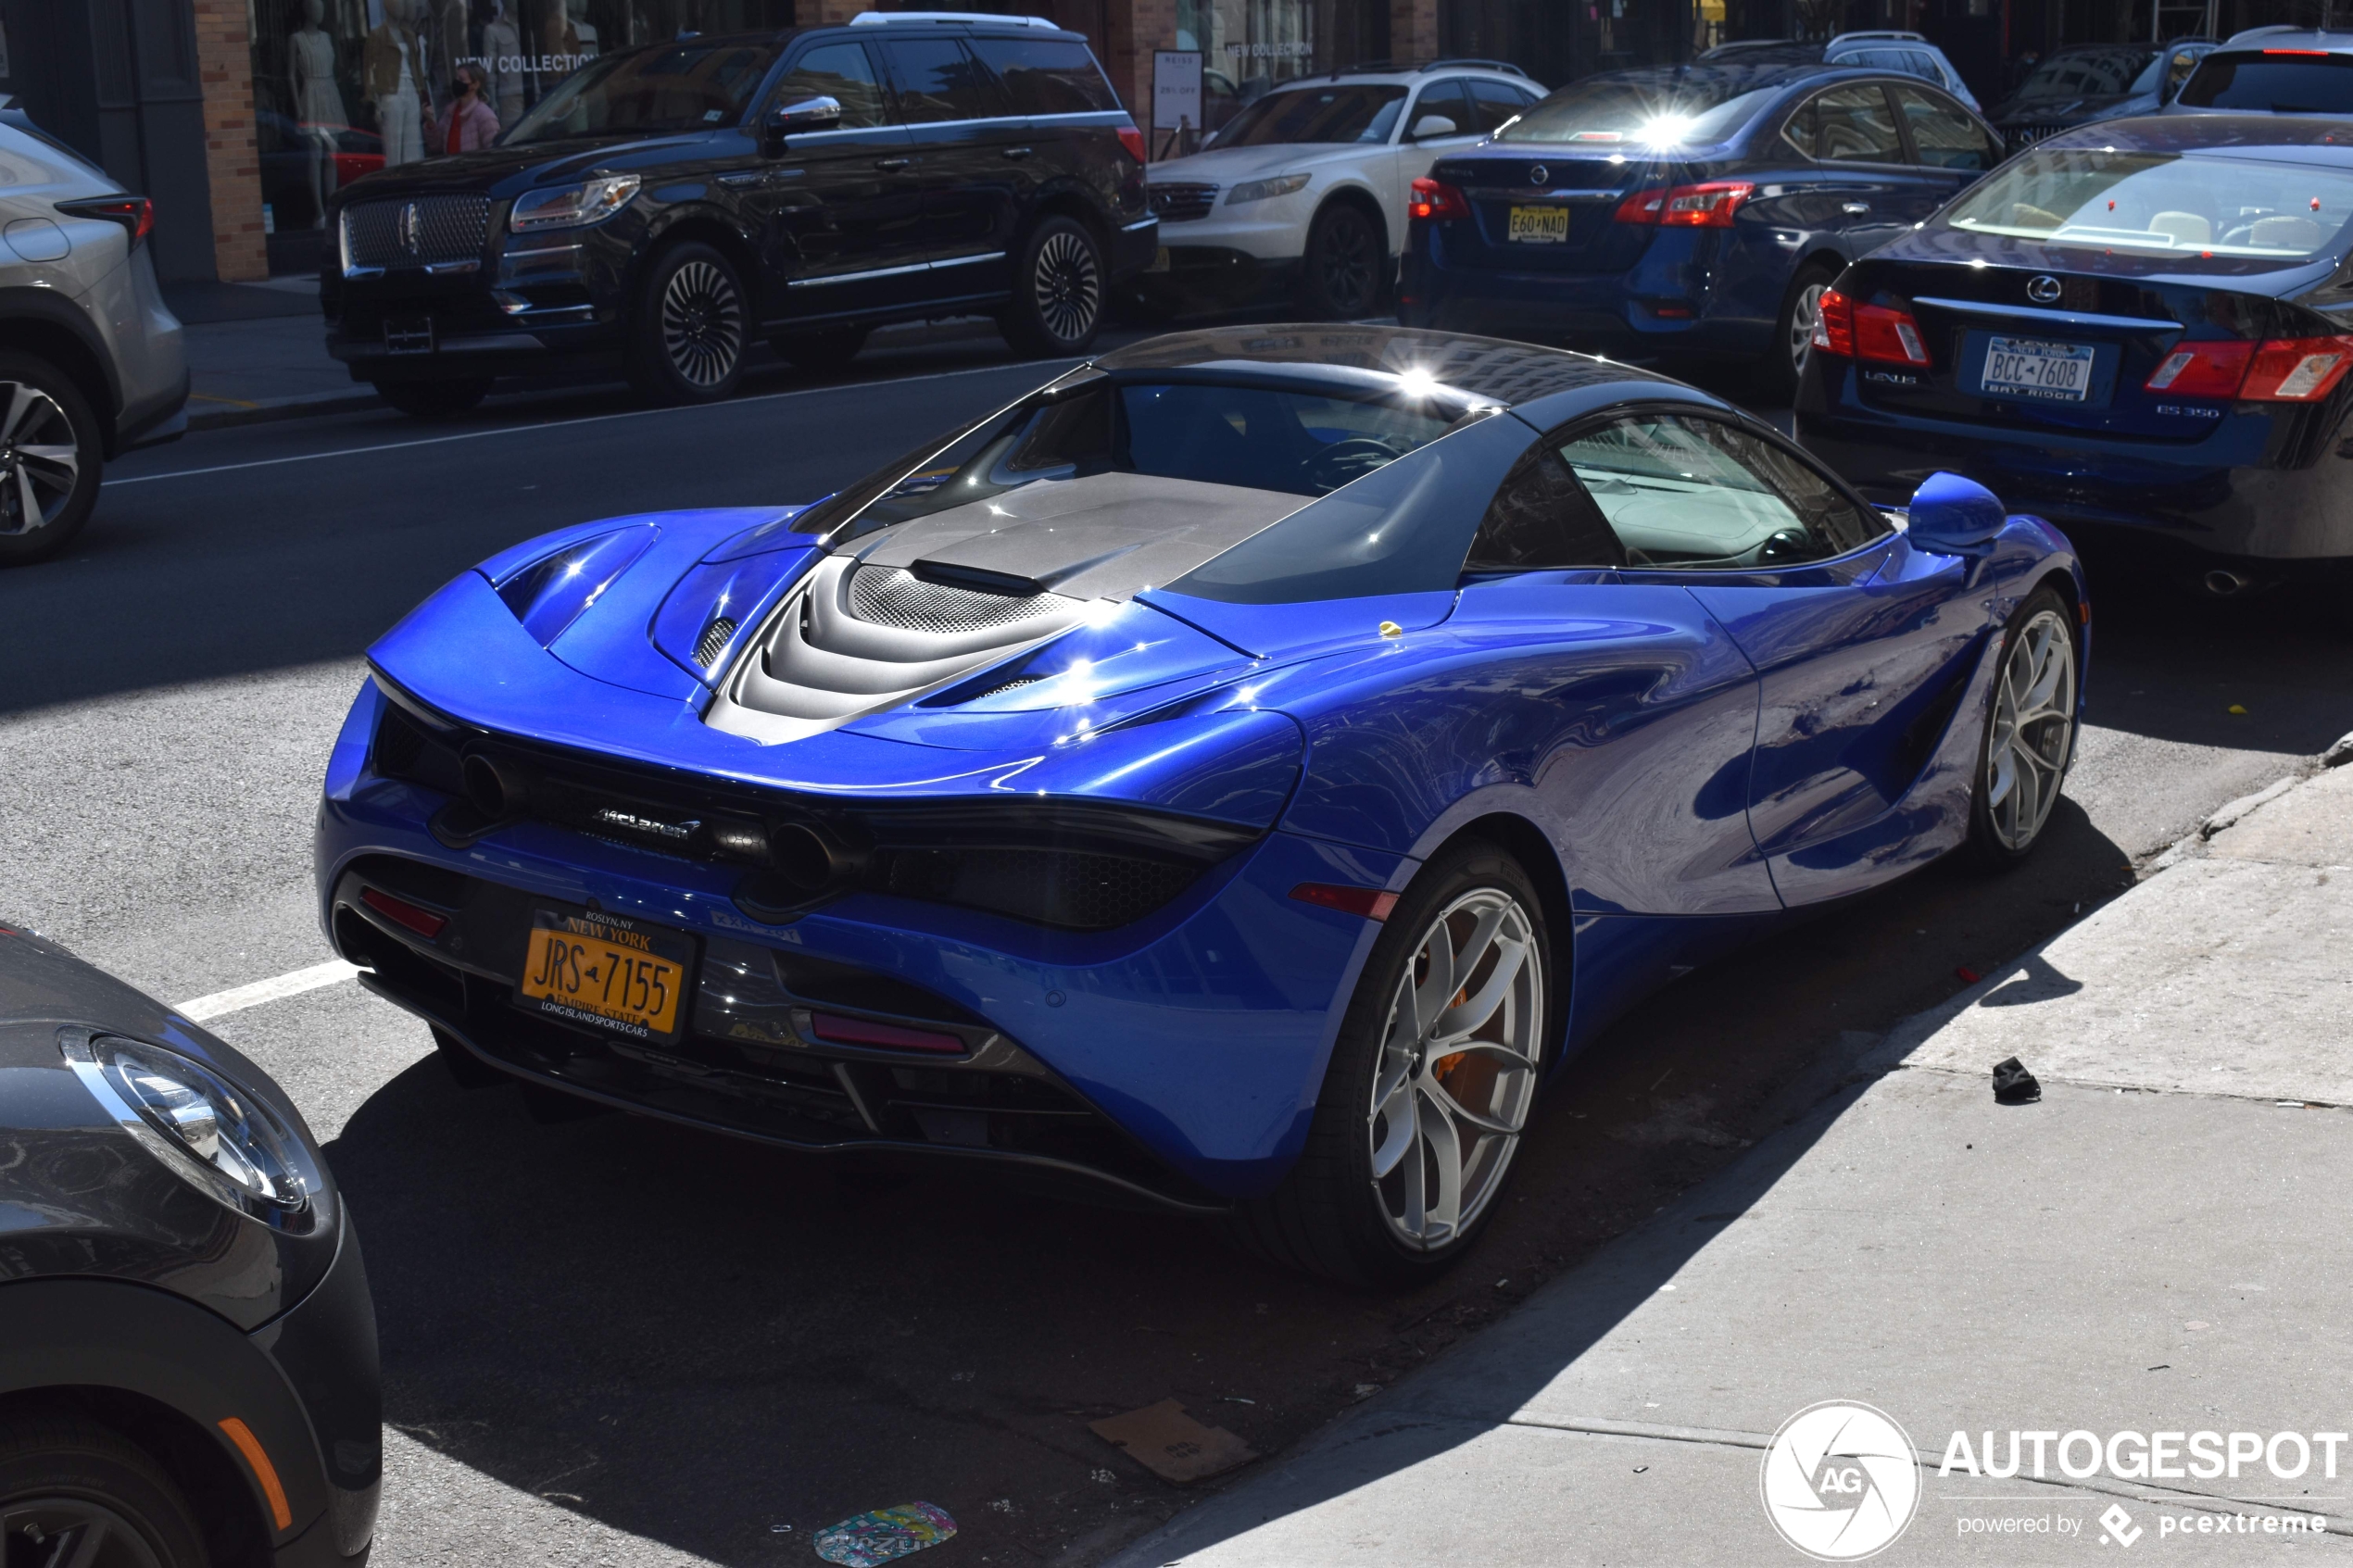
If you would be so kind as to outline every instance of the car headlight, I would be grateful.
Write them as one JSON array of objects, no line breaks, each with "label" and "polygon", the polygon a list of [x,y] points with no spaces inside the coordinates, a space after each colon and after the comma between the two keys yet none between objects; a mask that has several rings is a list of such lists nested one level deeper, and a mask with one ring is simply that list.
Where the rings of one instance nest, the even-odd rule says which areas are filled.
[{"label": "car headlight", "polygon": [[1310,176],[1305,173],[1294,173],[1265,180],[1243,182],[1233,187],[1227,198],[1227,205],[1239,205],[1293,194],[1303,188],[1309,182]]},{"label": "car headlight", "polygon": [[517,199],[509,220],[509,231],[517,232],[590,226],[604,221],[621,210],[638,191],[641,182],[637,175],[609,175],[595,177],[576,184],[528,192]]},{"label": "car headlight", "polygon": [[324,1184],[302,1136],[268,1105],[199,1060],[149,1043],[75,1028],[60,1034],[60,1051],[88,1091],[147,1151],[181,1177],[227,1207],[282,1228],[304,1229]]}]

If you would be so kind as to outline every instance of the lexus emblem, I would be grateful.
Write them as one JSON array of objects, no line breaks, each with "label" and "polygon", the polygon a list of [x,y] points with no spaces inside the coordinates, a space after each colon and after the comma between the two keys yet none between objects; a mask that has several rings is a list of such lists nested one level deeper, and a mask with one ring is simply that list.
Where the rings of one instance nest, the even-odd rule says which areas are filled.
[{"label": "lexus emblem", "polygon": [[2026,286],[2026,292],[2030,299],[2039,304],[2050,304],[2059,300],[2062,291],[2062,285],[2057,278],[2048,275],[2037,275],[2030,280]]},{"label": "lexus emblem", "polygon": [[1548,167],[1541,164],[1531,167],[1529,172],[1529,180],[1531,185],[1543,186],[1549,184],[1550,173]]},{"label": "lexus emblem", "polygon": [[421,254],[421,222],[418,204],[412,200],[403,207],[398,220],[397,230],[399,240],[408,256],[415,257]]}]

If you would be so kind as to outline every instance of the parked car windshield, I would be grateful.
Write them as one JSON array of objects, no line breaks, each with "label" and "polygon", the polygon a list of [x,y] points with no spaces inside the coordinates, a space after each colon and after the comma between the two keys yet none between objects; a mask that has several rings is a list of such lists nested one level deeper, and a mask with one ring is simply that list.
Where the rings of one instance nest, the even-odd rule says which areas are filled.
[{"label": "parked car windshield", "polygon": [[1271,93],[1239,111],[1214,139],[1217,148],[1292,144],[1386,143],[1403,107],[1407,89],[1395,85],[1340,83]]},{"label": "parked car windshield", "polygon": [[2249,149],[2209,149],[2180,155],[2089,148],[2032,150],[1994,172],[1947,208],[1941,220],[1953,229],[2051,243],[2170,254],[2180,258],[2179,270],[2195,272],[2215,258],[2299,262],[2329,249],[2353,216],[2353,170],[2262,160]]},{"label": "parked car windshield", "polygon": [[2213,53],[2205,57],[2184,84],[2178,102],[2193,107],[2288,113],[2353,114],[2353,55],[2272,56],[2259,51]]},{"label": "parked car windshield", "polygon": [[1496,142],[1592,144],[1706,145],[1730,138],[1778,94],[1778,88],[1760,88],[1753,71],[1702,69],[1681,71],[1629,72],[1587,79],[1552,94],[1495,134]]},{"label": "parked car windshield", "polygon": [[2118,46],[2095,49],[2062,51],[2045,59],[2020,87],[2014,98],[2020,104],[2124,94],[2151,61],[2156,51],[2146,47]]},{"label": "parked car windshield", "polygon": [[505,145],[585,136],[671,132],[736,123],[775,57],[774,46],[764,43],[686,41],[600,58],[565,80],[500,139]]}]

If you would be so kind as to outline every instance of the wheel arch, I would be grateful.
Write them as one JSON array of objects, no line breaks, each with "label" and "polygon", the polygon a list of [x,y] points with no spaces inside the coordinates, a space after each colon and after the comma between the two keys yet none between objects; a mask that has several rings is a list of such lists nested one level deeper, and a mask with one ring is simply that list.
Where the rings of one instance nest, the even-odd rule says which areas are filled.
[{"label": "wheel arch", "polygon": [[[1365,184],[1351,181],[1336,184],[1327,191],[1306,226],[1306,235],[1312,235],[1315,227],[1337,204],[1356,207],[1373,223],[1384,255],[1393,261],[1399,257],[1403,235],[1392,235],[1390,220],[1374,192]],[[1306,247],[1302,240],[1302,255]]]},{"label": "wheel arch", "polygon": [[765,320],[765,300],[756,254],[739,231],[715,211],[696,207],[678,211],[649,236],[634,269],[630,290],[631,298],[663,254],[679,244],[699,242],[719,250],[735,268],[748,301],[747,344],[758,336],[757,328]]},{"label": "wheel arch", "polygon": [[1546,1070],[1557,1065],[1569,1015],[1570,993],[1575,984],[1573,918],[1567,872],[1558,850],[1538,824],[1517,811],[1490,810],[1455,826],[1442,840],[1429,847],[1421,862],[1425,864],[1467,840],[1491,843],[1510,854],[1535,884],[1542,908],[1553,960],[1547,1050],[1552,1056]]},{"label": "wheel arch", "polygon": [[178,1487],[200,1526],[208,1557],[216,1565],[263,1564],[271,1559],[271,1536],[262,1512],[249,1505],[253,1487],[220,1443],[186,1414],[149,1394],[105,1385],[70,1384],[23,1389],[0,1395],[0,1429],[19,1420],[56,1414],[80,1415],[117,1434],[142,1450]]},{"label": "wheel arch", "polygon": [[1103,250],[1106,272],[1110,264],[1111,225],[1097,206],[1075,184],[1048,189],[1036,199],[1013,253],[1017,257],[1038,224],[1050,217],[1067,217],[1086,227]]},{"label": "wheel arch", "polygon": [[73,306],[41,290],[0,288],[0,350],[21,352],[46,360],[73,382],[99,421],[105,457],[116,456],[120,395],[112,363],[92,328]]}]

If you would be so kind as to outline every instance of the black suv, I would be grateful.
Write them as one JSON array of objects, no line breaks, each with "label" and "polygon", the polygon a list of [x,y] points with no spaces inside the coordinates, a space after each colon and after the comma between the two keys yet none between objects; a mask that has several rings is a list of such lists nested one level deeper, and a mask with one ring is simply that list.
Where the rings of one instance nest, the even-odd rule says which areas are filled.
[{"label": "black suv", "polygon": [[1147,210],[1141,138],[1081,36],[1025,18],[868,15],[850,24],[772,34],[697,36],[609,55],[567,79],[488,148],[385,170],[338,192],[329,210],[336,240],[321,268],[329,351],[396,407],[414,414],[457,413],[479,401],[497,375],[621,368],[645,395],[669,403],[710,401],[731,393],[755,332],[793,363],[814,368],[846,361],[878,323],[990,311],[1016,348],[1043,356],[1080,353],[1098,332],[1110,285],[1154,258],[1158,222]]}]

